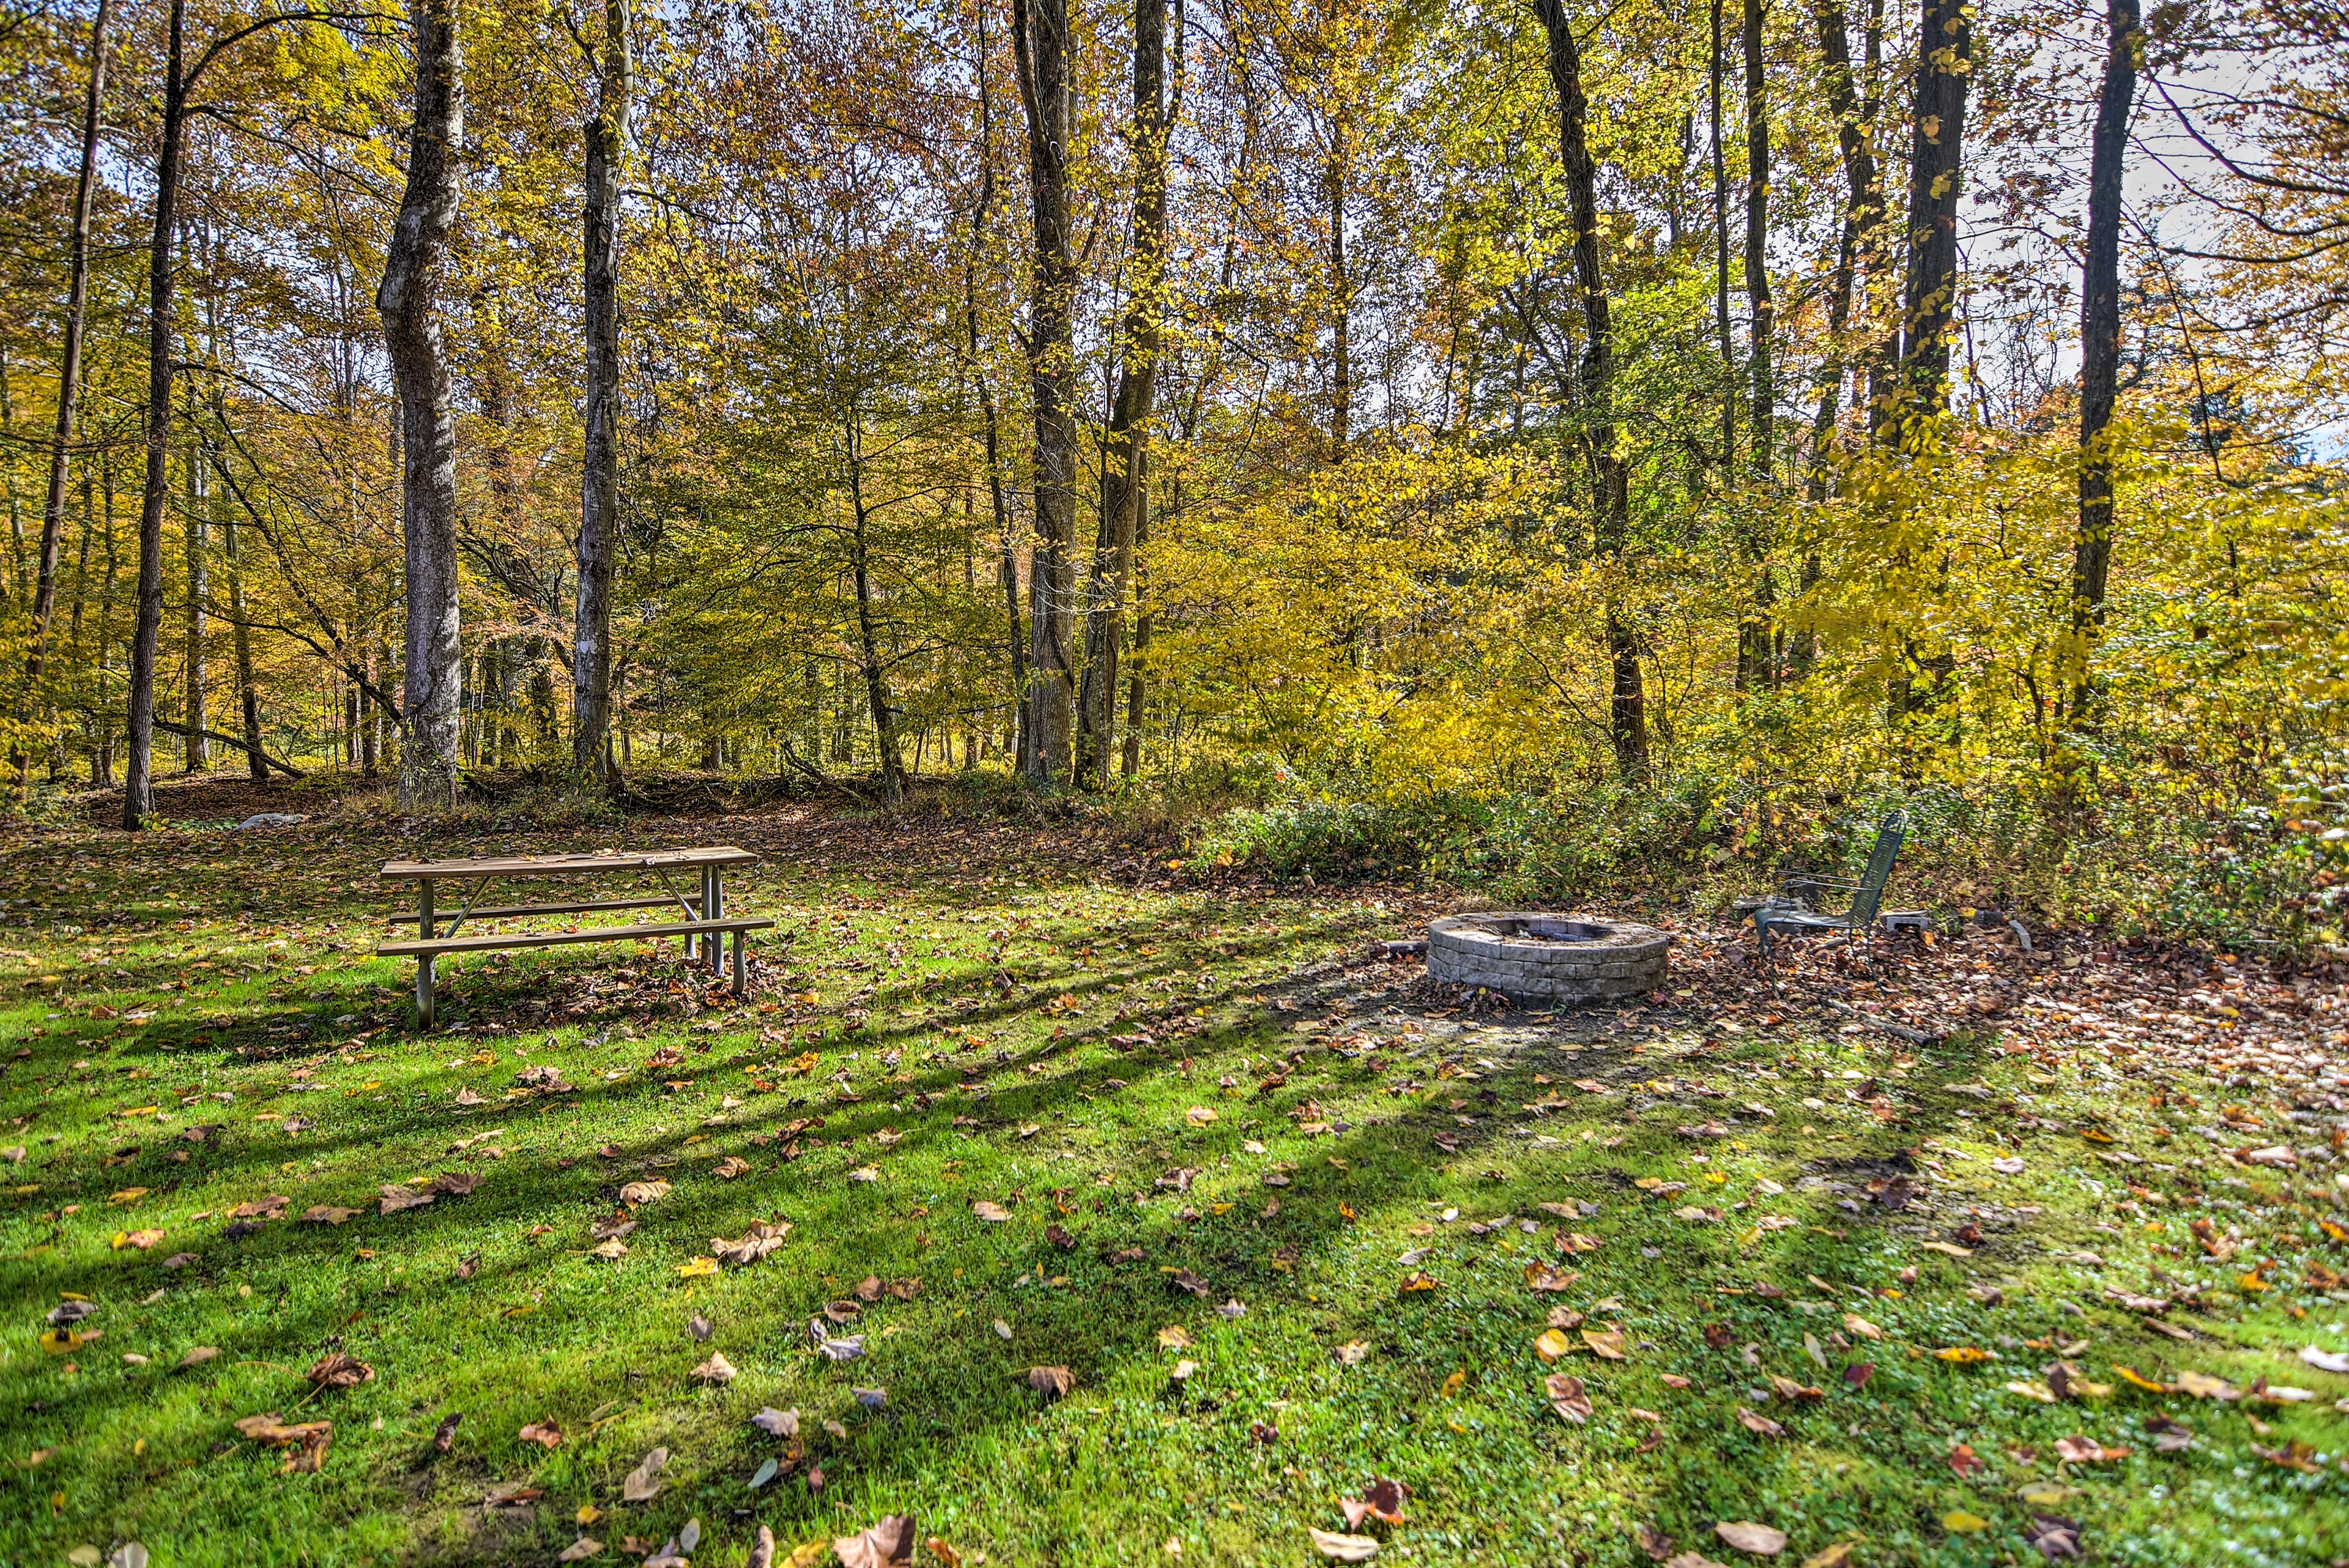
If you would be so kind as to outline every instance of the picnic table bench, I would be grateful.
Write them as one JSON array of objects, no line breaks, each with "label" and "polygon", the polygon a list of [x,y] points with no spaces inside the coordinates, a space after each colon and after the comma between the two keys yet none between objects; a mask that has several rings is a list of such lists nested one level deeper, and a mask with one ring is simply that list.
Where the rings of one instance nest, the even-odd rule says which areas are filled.
[{"label": "picnic table bench", "polygon": [[[417,940],[380,944],[378,955],[418,958],[417,1008],[424,1028],[434,1023],[434,964],[440,954],[543,947],[571,943],[681,937],[688,958],[719,970],[729,932],[732,935],[732,989],[738,997],[745,994],[746,933],[774,926],[771,919],[728,913],[723,869],[758,863],[759,855],[732,846],[639,852],[608,852],[389,862],[379,872],[385,881],[415,883],[419,909],[391,919],[419,927]],[[657,877],[664,890],[658,895],[555,902],[478,906],[480,895],[492,881],[648,875]],[[607,910],[673,908],[686,918],[659,923],[629,921],[572,929],[500,932],[461,937],[455,934],[463,922]],[[465,901],[452,917],[436,914],[436,886],[445,882],[465,883]],[[699,874],[697,891],[680,892],[670,878],[689,870]]]}]

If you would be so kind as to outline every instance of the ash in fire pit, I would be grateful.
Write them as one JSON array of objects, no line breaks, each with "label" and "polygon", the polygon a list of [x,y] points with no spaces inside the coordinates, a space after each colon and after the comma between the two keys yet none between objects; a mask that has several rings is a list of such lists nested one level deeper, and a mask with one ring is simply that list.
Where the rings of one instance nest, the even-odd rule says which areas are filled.
[{"label": "ash in fire pit", "polygon": [[1654,989],[1665,981],[1671,936],[1652,927],[1580,915],[1512,912],[1450,917],[1429,925],[1427,954],[1430,975],[1439,981],[1485,986],[1516,998],[1580,1000],[1627,995]]}]

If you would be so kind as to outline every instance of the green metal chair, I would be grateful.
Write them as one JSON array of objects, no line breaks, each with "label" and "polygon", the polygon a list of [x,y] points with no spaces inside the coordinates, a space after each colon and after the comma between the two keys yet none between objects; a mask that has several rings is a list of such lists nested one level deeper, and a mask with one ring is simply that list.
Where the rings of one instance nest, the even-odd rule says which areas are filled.
[{"label": "green metal chair", "polygon": [[[1770,960],[1773,929],[1790,932],[1837,930],[1860,935],[1864,943],[1872,930],[1881,899],[1907,832],[1907,814],[1896,811],[1882,820],[1861,879],[1855,881],[1807,874],[1788,877],[1779,895],[1767,898],[1751,913],[1757,933],[1759,961],[1766,967]],[[1846,913],[1831,914],[1816,910],[1796,891],[1849,892],[1852,900]]]}]

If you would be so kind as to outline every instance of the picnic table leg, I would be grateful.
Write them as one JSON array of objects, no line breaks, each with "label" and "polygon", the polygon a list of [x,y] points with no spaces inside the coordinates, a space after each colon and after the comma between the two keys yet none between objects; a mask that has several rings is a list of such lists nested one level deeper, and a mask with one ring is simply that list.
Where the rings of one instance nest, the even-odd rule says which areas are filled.
[{"label": "picnic table leg", "polygon": [[732,989],[734,996],[739,1000],[746,996],[746,960],[744,945],[748,935],[748,931],[737,930],[732,939]]},{"label": "picnic table leg", "polygon": [[[706,921],[721,919],[726,911],[720,867],[708,867],[703,917]],[[707,954],[709,968],[714,977],[721,971],[726,951],[726,933],[719,931],[711,934]],[[740,940],[738,935],[735,945],[739,950]]]},{"label": "picnic table leg", "polygon": [[[434,1023],[435,954],[427,950],[419,954],[417,987],[417,1006],[421,1027],[429,1031]],[[419,879],[419,929],[421,940],[429,942],[434,937],[433,880],[429,877]]]}]

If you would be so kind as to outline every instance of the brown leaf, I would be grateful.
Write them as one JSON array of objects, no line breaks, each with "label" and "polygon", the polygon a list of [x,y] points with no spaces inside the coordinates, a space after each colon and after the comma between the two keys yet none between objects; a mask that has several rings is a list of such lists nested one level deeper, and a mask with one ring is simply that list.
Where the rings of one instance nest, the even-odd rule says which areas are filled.
[{"label": "brown leaf", "polygon": [[712,1167],[713,1174],[723,1179],[730,1180],[750,1171],[752,1168],[748,1161],[735,1156],[726,1156]]},{"label": "brown leaf", "polygon": [[437,1426],[431,1444],[437,1452],[445,1454],[450,1451],[454,1438],[462,1418],[461,1413],[451,1413],[443,1418]]},{"label": "brown leaf", "polygon": [[1722,1521],[1715,1524],[1715,1533],[1726,1543],[1739,1550],[1758,1555],[1768,1556],[1776,1555],[1785,1550],[1788,1541],[1785,1533],[1769,1526],[1749,1521]]},{"label": "brown leaf", "polygon": [[434,1202],[435,1194],[431,1191],[399,1184],[386,1184],[379,1187],[381,1215],[388,1215]]},{"label": "brown leaf", "polygon": [[306,1222],[332,1225],[340,1225],[356,1216],[359,1210],[354,1209],[321,1205],[310,1207],[301,1218]]},{"label": "brown leaf", "polygon": [[1602,1358],[1612,1360],[1624,1360],[1628,1358],[1628,1351],[1624,1334],[1618,1328],[1609,1327],[1606,1329],[1583,1328],[1580,1334],[1591,1350]]},{"label": "brown leaf", "polygon": [[1065,1396],[1073,1385],[1071,1370],[1066,1366],[1036,1366],[1029,1369],[1028,1381],[1031,1388],[1050,1399]]},{"label": "brown leaf", "polygon": [[558,1427],[552,1421],[533,1422],[520,1428],[517,1436],[521,1440],[537,1443],[549,1449],[558,1447],[562,1439],[562,1434]]},{"label": "brown leaf", "polygon": [[1954,1447],[1948,1455],[1947,1461],[1953,1472],[1961,1477],[1965,1477],[1979,1473],[1984,1469],[1984,1464],[1969,1444],[1961,1443]]},{"label": "brown leaf", "polygon": [[1584,1424],[1595,1408],[1582,1381],[1578,1377],[1561,1373],[1549,1375],[1545,1381],[1554,1408],[1563,1417],[1577,1424]]},{"label": "brown leaf", "polygon": [[285,1473],[316,1473],[320,1468],[332,1439],[332,1422],[324,1420],[286,1425],[276,1411],[243,1418],[234,1423],[237,1431],[264,1447],[289,1449]]},{"label": "brown leaf", "polygon": [[889,1515],[856,1536],[833,1539],[833,1547],[843,1568],[891,1568],[912,1563],[916,1534],[915,1520],[910,1514]]},{"label": "brown leaf", "polygon": [[737,1370],[720,1352],[714,1352],[708,1359],[692,1369],[690,1376],[698,1380],[715,1384],[730,1383],[738,1375]]},{"label": "brown leaf", "polygon": [[741,1239],[730,1241],[721,1238],[711,1238],[712,1251],[719,1261],[744,1267],[761,1260],[780,1247],[792,1228],[788,1221],[771,1223],[753,1221]]},{"label": "brown leaf", "polygon": [[321,1389],[345,1389],[373,1380],[376,1375],[372,1367],[345,1354],[337,1352],[327,1355],[311,1367],[306,1375],[309,1381]]},{"label": "brown leaf", "polygon": [[627,1182],[620,1188],[619,1197],[624,1203],[637,1205],[655,1201],[666,1196],[670,1191],[670,1185],[665,1179]]},{"label": "brown leaf", "polygon": [[[972,1212],[982,1222],[993,1224],[1008,1221],[1011,1216],[1008,1210],[991,1200],[980,1199],[972,1203]],[[908,1516],[892,1516],[892,1519],[901,1519]],[[885,1526],[890,1521],[884,1520]]]},{"label": "brown leaf", "polygon": [[1784,1428],[1779,1423],[1740,1405],[1736,1409],[1737,1420],[1749,1430],[1760,1436],[1770,1438],[1781,1438],[1785,1435]]},{"label": "brown leaf", "polygon": [[1325,1531],[1309,1526],[1309,1535],[1314,1545],[1323,1557],[1339,1562],[1361,1563],[1372,1560],[1379,1551],[1379,1542],[1371,1537]]},{"label": "brown leaf", "polygon": [[657,1494],[660,1489],[657,1474],[667,1462],[669,1454],[665,1448],[656,1448],[647,1454],[639,1465],[624,1479],[622,1493],[624,1501],[637,1502],[648,1501]]},{"label": "brown leaf", "polygon": [[1672,1556],[1675,1543],[1671,1536],[1649,1523],[1642,1521],[1636,1529],[1636,1541],[1641,1552],[1653,1561],[1661,1562]]},{"label": "brown leaf", "polygon": [[436,1177],[431,1183],[429,1190],[439,1195],[458,1196],[468,1195],[477,1189],[482,1179],[478,1172],[444,1172]]}]

